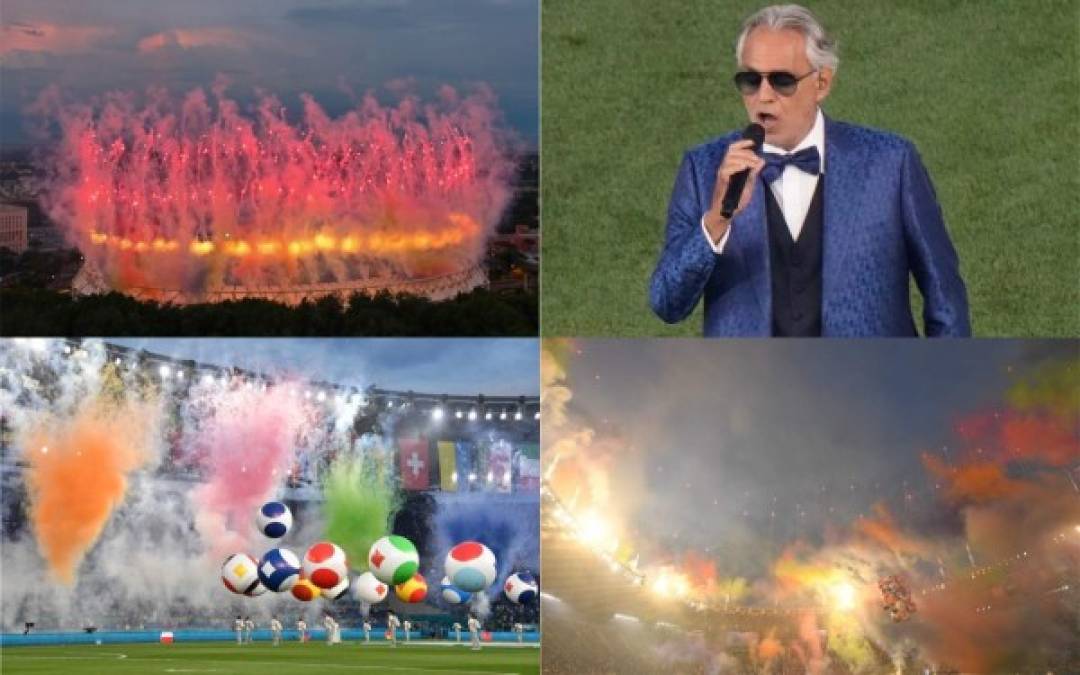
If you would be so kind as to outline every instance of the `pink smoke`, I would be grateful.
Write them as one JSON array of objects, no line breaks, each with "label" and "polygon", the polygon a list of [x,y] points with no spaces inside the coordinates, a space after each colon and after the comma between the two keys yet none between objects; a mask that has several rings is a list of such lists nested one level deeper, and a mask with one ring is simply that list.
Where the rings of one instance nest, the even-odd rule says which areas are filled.
[{"label": "pink smoke", "polygon": [[195,448],[204,458],[205,482],[196,489],[192,499],[196,509],[196,525],[215,559],[240,551],[247,551],[261,538],[254,524],[255,515],[260,505],[274,496],[294,462],[294,443],[308,416],[294,385],[278,385],[264,392],[245,388],[223,393],[217,401],[214,415],[206,420],[194,439]]}]

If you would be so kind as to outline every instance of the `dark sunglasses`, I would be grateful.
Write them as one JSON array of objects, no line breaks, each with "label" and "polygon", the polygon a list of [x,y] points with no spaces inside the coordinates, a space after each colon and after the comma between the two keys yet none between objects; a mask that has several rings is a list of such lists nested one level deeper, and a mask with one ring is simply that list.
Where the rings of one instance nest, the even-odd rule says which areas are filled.
[{"label": "dark sunglasses", "polygon": [[756,93],[760,88],[763,79],[767,78],[771,88],[781,95],[786,96],[791,96],[797,88],[799,82],[817,71],[813,70],[801,76],[797,77],[791,73],[784,71],[761,73],[753,71],[742,71],[735,74],[734,79],[735,85],[743,95],[751,95]]}]

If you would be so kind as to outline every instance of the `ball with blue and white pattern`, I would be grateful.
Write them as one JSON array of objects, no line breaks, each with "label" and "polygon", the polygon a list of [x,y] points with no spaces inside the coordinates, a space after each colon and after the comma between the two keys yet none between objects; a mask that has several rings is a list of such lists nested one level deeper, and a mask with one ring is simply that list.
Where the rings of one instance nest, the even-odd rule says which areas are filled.
[{"label": "ball with blue and white pattern", "polygon": [[525,604],[532,601],[537,597],[538,591],[538,584],[534,576],[528,571],[522,571],[511,575],[504,584],[504,591],[508,599],[517,604]]},{"label": "ball with blue and white pattern", "polygon": [[447,603],[455,605],[470,601],[472,594],[459,588],[451,583],[449,577],[444,576],[441,582],[440,587],[441,596]]},{"label": "ball with blue and white pattern", "polygon": [[474,593],[481,591],[489,587],[495,581],[497,574],[497,562],[494,553],[484,544],[474,541],[466,541],[456,545],[448,552],[445,562],[445,573],[453,585],[467,592]]},{"label": "ball with blue and white pattern", "polygon": [[268,590],[279,593],[289,591],[300,577],[301,565],[299,557],[289,549],[281,548],[275,548],[266,552],[259,562],[258,573],[259,580]]},{"label": "ball with blue and white pattern", "polygon": [[256,518],[258,529],[266,536],[272,538],[281,538],[288,532],[292,525],[293,519],[291,512],[285,504],[278,501],[271,501],[262,505]]}]

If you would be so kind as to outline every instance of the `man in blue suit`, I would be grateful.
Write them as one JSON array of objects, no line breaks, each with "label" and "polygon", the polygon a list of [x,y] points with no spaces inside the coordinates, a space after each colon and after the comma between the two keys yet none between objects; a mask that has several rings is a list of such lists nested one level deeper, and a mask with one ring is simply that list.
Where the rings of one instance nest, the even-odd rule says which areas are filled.
[{"label": "man in blue suit", "polygon": [[[819,106],[829,93],[838,63],[835,45],[811,12],[797,5],[765,7],[745,21],[736,49],[741,71],[734,78],[751,121],[765,127],[763,158],[737,131],[688,151],[682,161],[669,207],[665,244],[651,281],[650,302],[655,313],[670,324],[687,318],[704,295],[706,336],[915,336],[916,331],[909,300],[909,278],[913,275],[924,300],[924,331],[927,336],[970,336],[965,285],[930,179],[913,144],[898,136],[825,118]],[[745,169],[750,172],[738,206],[729,219],[721,214],[721,202],[732,176]]]}]

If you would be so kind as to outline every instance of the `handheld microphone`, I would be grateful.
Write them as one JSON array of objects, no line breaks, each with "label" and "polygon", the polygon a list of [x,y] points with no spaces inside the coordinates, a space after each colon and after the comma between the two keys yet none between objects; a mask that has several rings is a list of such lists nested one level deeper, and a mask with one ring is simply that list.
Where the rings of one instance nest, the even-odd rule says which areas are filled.
[{"label": "handheld microphone", "polygon": [[[731,176],[730,180],[723,198],[721,208],[721,215],[726,219],[730,219],[737,208],[750,172],[749,167]],[[754,143],[754,149],[755,153],[759,152],[764,141],[765,131],[762,125],[754,123],[747,126],[742,135],[742,140],[752,139]]]}]

